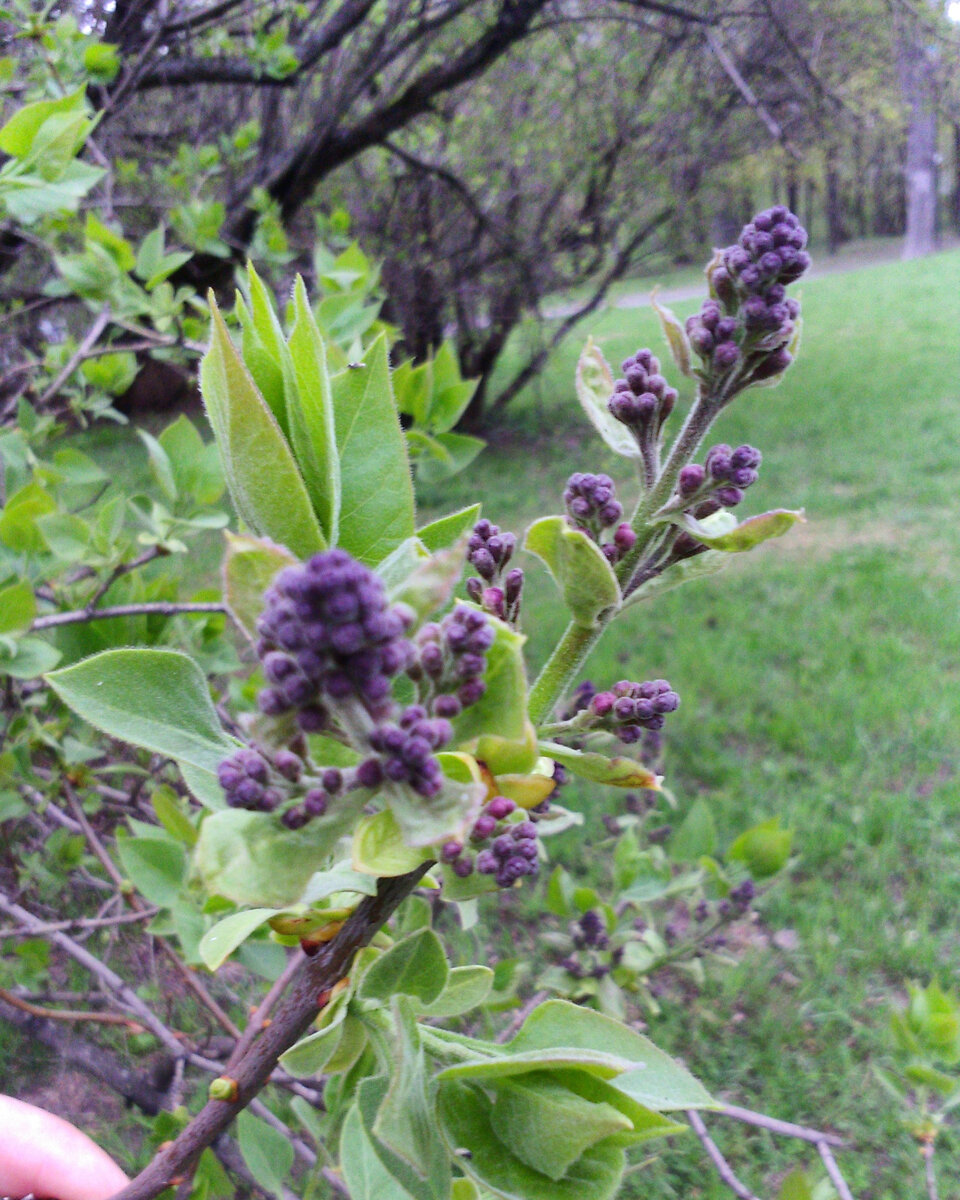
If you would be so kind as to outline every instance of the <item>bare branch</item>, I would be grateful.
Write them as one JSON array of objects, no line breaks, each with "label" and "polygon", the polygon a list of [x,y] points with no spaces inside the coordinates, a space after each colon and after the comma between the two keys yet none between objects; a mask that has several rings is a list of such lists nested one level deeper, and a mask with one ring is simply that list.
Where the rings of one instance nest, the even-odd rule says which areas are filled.
[{"label": "bare branch", "polygon": [[[840,1200],[855,1200],[841,1173],[829,1147],[824,1141],[817,1142],[817,1148],[828,1174],[837,1191]],[[932,1194],[929,1200],[937,1200],[936,1194]]]},{"label": "bare branch", "polygon": [[63,385],[92,349],[109,323],[110,317],[110,308],[105,306],[91,325],[83,339],[68,361],[38,400],[37,405],[41,409],[58,394]]},{"label": "bare branch", "polygon": [[132,616],[151,615],[172,616],[195,613],[225,613],[226,609],[223,604],[216,602],[189,602],[185,603],[161,602],[143,602],[145,603],[111,606],[88,611],[87,609],[51,614],[37,618],[30,629],[36,631],[68,624],[82,623],[92,620]]},{"label": "bare branch", "polygon": [[702,1119],[696,1110],[687,1110],[685,1114],[722,1181],[740,1200],[760,1200],[749,1188],[739,1180],[723,1155],[710,1136]]},{"label": "bare branch", "polygon": [[50,1009],[36,1005],[17,996],[6,989],[0,987],[0,999],[28,1014],[48,1020],[54,1020],[68,1022],[86,1022],[116,1025],[121,1025],[135,1032],[143,1032],[144,1027],[136,1021],[121,1014],[79,1010],[66,1010]]},{"label": "bare branch", "polygon": [[723,46],[714,28],[704,27],[704,35],[712,51],[723,69],[742,95],[748,106],[752,108],[768,130],[773,138],[782,144],[786,152],[798,162],[803,158],[786,137],[781,126],[759,99],[756,94],[741,74],[733,60]]},{"label": "bare branch", "polygon": [[822,1144],[828,1147],[842,1148],[845,1144],[844,1140],[837,1135],[802,1126],[734,1105],[727,1104],[719,1111],[724,1115],[735,1120],[771,1131],[771,1132],[806,1141],[818,1146]]}]

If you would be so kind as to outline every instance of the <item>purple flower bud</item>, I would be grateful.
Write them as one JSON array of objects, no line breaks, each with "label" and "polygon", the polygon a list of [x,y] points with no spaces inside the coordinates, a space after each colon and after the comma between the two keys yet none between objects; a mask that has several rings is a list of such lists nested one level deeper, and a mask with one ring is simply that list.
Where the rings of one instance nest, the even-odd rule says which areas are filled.
[{"label": "purple flower bud", "polygon": [[317,788],[309,789],[304,797],[303,808],[310,817],[318,817],[324,815],[327,810],[329,802],[329,798],[325,791]]},{"label": "purple flower bud", "polygon": [[478,578],[472,577],[465,580],[465,590],[469,599],[476,603],[481,603],[483,591],[483,582]]},{"label": "purple flower bud", "polygon": [[440,853],[440,858],[443,863],[451,863],[457,859],[463,852],[463,846],[461,842],[454,840],[450,840],[443,844]]},{"label": "purple flower bud", "polygon": [[730,478],[731,483],[742,490],[750,486],[757,481],[758,477],[757,471],[751,468],[744,467],[732,471]]},{"label": "purple flower bud", "polygon": [[598,692],[591,700],[589,706],[590,710],[598,717],[602,717],[608,714],[614,706],[616,698],[612,692]]},{"label": "purple flower bud", "polygon": [[462,710],[462,706],[459,700],[455,696],[448,694],[441,694],[434,699],[432,706],[432,711],[435,716],[449,719],[454,719],[459,716]]},{"label": "purple flower bud", "polygon": [[713,354],[713,363],[719,369],[727,369],[735,364],[739,357],[740,352],[736,343],[727,341],[719,343],[716,347]]},{"label": "purple flower bud", "polygon": [[714,480],[727,480],[731,469],[732,452],[729,445],[721,443],[712,447],[707,454],[705,462],[706,473]]},{"label": "purple flower bud", "polygon": [[308,823],[310,817],[304,808],[298,806],[289,809],[283,813],[280,819],[282,824],[289,830],[293,831],[301,828]]},{"label": "purple flower bud", "polygon": [[356,769],[356,780],[357,786],[367,789],[373,789],[380,785],[383,779],[383,772],[379,759],[373,758],[361,762]]},{"label": "purple flower bud", "polygon": [[451,866],[452,871],[460,878],[467,878],[473,873],[473,863],[469,856],[464,856],[455,860]]},{"label": "purple flower bud", "polygon": [[492,555],[486,548],[481,548],[470,555],[470,563],[485,580],[492,581],[496,573],[496,564]]},{"label": "purple flower bud", "polygon": [[515,810],[516,806],[515,802],[504,796],[494,796],[486,807],[485,812],[496,821],[502,820]]},{"label": "purple flower bud", "polygon": [[274,766],[280,775],[292,782],[298,782],[303,769],[303,763],[300,757],[288,750],[282,748],[274,755]]},{"label": "purple flower bud", "polygon": [[736,319],[731,317],[725,317],[718,322],[714,333],[717,341],[720,342],[730,340],[736,334],[738,327],[738,323]]},{"label": "purple flower bud", "polygon": [[752,378],[758,381],[778,375],[785,371],[792,361],[792,355],[784,348],[779,348],[766,356],[754,370]]},{"label": "purple flower bud", "polygon": [[526,820],[512,826],[510,830],[510,834],[515,841],[527,839],[535,839],[537,835],[536,826],[533,822]]},{"label": "purple flower bud", "polygon": [[599,511],[599,519],[603,528],[607,528],[619,522],[623,515],[623,509],[619,502],[613,501],[608,501]]},{"label": "purple flower bud", "polygon": [[524,574],[522,568],[512,568],[504,578],[505,599],[507,604],[512,607],[519,601],[523,586],[524,578]]},{"label": "purple flower bud", "polygon": [[716,493],[716,497],[722,506],[729,508],[737,505],[743,500],[743,491],[736,487],[729,486],[719,489]]},{"label": "purple flower bud", "polygon": [[627,523],[621,523],[617,528],[614,534],[614,543],[621,554],[627,553],[632,549],[636,542],[636,535],[631,526]]},{"label": "purple flower bud", "polygon": [[706,472],[700,464],[689,464],[681,469],[678,479],[678,489],[681,497],[691,496],[703,486]]},{"label": "purple flower bud", "polygon": [[483,841],[490,837],[495,830],[497,825],[497,821],[493,816],[488,813],[482,813],[477,819],[471,831],[471,839],[478,841]]},{"label": "purple flower bud", "polygon": [[486,689],[486,685],[482,679],[472,679],[463,684],[457,691],[457,697],[464,708],[469,707],[478,702],[483,695]]},{"label": "purple flower bud", "polygon": [[491,850],[487,849],[482,851],[477,855],[476,866],[478,873],[488,875],[496,873],[499,865],[497,858]]}]

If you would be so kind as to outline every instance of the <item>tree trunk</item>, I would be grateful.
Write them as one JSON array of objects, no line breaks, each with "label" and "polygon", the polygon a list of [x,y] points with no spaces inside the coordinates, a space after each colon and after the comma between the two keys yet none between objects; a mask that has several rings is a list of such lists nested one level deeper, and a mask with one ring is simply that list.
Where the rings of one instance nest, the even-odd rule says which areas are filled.
[{"label": "tree trunk", "polygon": [[925,31],[917,20],[909,24],[901,23],[898,33],[898,63],[902,95],[908,116],[905,175],[907,204],[906,229],[902,258],[907,259],[929,254],[936,248],[937,151],[937,124],[935,102],[935,50],[926,44]]},{"label": "tree trunk", "polygon": [[952,224],[954,232],[960,233],[960,122],[953,122],[953,159],[954,187],[952,201]]}]

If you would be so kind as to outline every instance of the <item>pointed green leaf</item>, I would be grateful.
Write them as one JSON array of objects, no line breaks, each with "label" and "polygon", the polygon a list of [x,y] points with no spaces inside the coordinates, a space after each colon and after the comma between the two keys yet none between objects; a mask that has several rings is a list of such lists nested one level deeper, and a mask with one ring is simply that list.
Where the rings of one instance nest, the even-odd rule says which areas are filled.
[{"label": "pointed green leaf", "polygon": [[493,971],[488,967],[476,965],[451,968],[445,988],[431,1004],[417,1004],[416,1009],[419,1016],[444,1019],[459,1016],[479,1006],[485,1001],[493,986]]},{"label": "pointed green leaf", "polygon": [[427,1005],[438,999],[447,984],[449,970],[443,948],[437,935],[430,928],[424,928],[399,941],[374,962],[364,975],[359,993],[362,998],[386,1002],[396,994],[410,995]]},{"label": "pointed green leaf", "polygon": [[32,589],[28,582],[22,581],[0,589],[0,634],[14,634],[24,632],[30,627],[36,615],[36,600]]},{"label": "pointed green leaf", "polygon": [[284,1200],[287,1183],[291,1176],[294,1160],[294,1150],[289,1137],[246,1110],[240,1112],[237,1121],[237,1140],[243,1158],[251,1174],[260,1186],[280,1200]]},{"label": "pointed green leaf", "polygon": [[691,365],[691,349],[684,326],[670,309],[658,303],[655,288],[649,300],[658,317],[675,363],[681,373],[687,376],[693,376],[694,372]]},{"label": "pointed green leaf", "polygon": [[202,960],[210,971],[214,971],[220,967],[232,953],[271,917],[281,910],[270,908],[256,908],[232,914],[218,922],[205,933],[199,942],[199,953]]},{"label": "pointed green leaf", "polygon": [[[489,1097],[477,1086],[456,1082],[444,1082],[438,1091],[437,1104],[441,1128],[451,1153],[455,1155],[463,1171],[483,1188],[491,1190],[504,1200],[610,1200],[616,1193],[625,1165],[624,1152],[609,1139],[587,1149],[577,1160],[563,1178],[555,1181],[520,1160],[498,1137],[492,1122],[493,1105]],[[458,1153],[466,1149],[469,1155]]]},{"label": "pointed green leaf", "polygon": [[172,905],[180,893],[186,870],[186,857],[181,846],[165,838],[135,837],[117,838],[117,851],[125,873],[131,880],[138,891],[152,904],[163,907]]},{"label": "pointed green leaf", "polygon": [[290,417],[294,446],[302,466],[309,461],[310,469],[304,473],[314,506],[329,542],[334,545],[338,539],[341,499],[341,481],[331,384],[328,371],[326,347],[310,306],[302,278],[297,275],[293,300],[295,319],[289,342],[289,352],[296,380],[297,412]]},{"label": "pointed green leaf", "polygon": [[785,866],[789,858],[793,835],[791,831],[780,828],[779,818],[772,818],[741,834],[729,847],[726,858],[744,862],[753,878],[762,879],[774,875]]},{"label": "pointed green leaf", "polygon": [[620,606],[621,599],[620,587],[612,567],[596,543],[583,532],[572,528],[562,516],[543,517],[529,526],[522,547],[542,560],[560,588],[566,606],[577,624],[592,629],[601,615]]},{"label": "pointed green leaf", "polygon": [[196,662],[180,652],[160,649],[121,649],[105,651],[45,676],[57,695],[84,720],[112,737],[215,773],[222,759],[233,752],[237,744],[224,733],[211,700],[205,676]]},{"label": "pointed green leaf", "polygon": [[402,833],[396,819],[391,811],[387,809],[363,819],[356,828],[352,843],[352,864],[355,871],[378,877],[390,877],[404,875],[415,869],[424,859],[423,852],[409,848],[404,841]]},{"label": "pointed green leaf", "polygon": [[673,521],[699,541],[715,550],[732,553],[749,551],[766,540],[782,536],[797,522],[806,522],[803,511],[778,509],[748,518],[727,532],[716,534],[705,524],[686,514],[682,514]]},{"label": "pointed green leaf", "polygon": [[597,753],[575,750],[555,742],[543,741],[538,744],[541,752],[560,763],[574,774],[592,781],[612,786],[660,790],[660,778],[636,760],[621,756],[610,758]]},{"label": "pointed green leaf", "polygon": [[215,302],[211,296],[213,327],[210,347],[201,364],[201,389],[220,452],[228,484],[239,514],[255,532],[287,547],[299,557],[306,558],[327,545],[292,453],[276,421],[236,351]]},{"label": "pointed green leaf", "polygon": [[417,535],[428,551],[433,552],[454,545],[462,536],[470,531],[479,519],[481,508],[481,504],[475,504],[438,519],[419,529]]},{"label": "pointed green leaf", "polygon": [[341,1167],[351,1200],[413,1200],[412,1196],[390,1172],[381,1160],[365,1130],[360,1112],[355,1104],[349,1111],[342,1130],[340,1142],[340,1153]]},{"label": "pointed green leaf", "polygon": [[616,420],[609,411],[607,405],[613,391],[615,381],[610,368],[595,341],[589,337],[576,367],[576,395],[585,413],[608,446],[616,453],[628,458],[640,458],[640,451],[636,441],[625,425]]},{"label": "pointed green leaf", "polygon": [[349,367],[331,378],[341,477],[341,509],[338,545],[372,567],[414,532],[414,504],[412,483],[404,438],[392,395],[385,334],[381,334],[365,351],[365,363]]}]

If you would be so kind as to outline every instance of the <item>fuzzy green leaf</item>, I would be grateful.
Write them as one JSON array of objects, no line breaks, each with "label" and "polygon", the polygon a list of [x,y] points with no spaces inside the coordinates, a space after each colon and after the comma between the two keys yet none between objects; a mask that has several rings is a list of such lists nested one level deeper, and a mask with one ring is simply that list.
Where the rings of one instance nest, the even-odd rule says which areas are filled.
[{"label": "fuzzy green leaf", "polygon": [[589,337],[576,367],[576,391],[577,397],[586,415],[605,442],[615,453],[628,458],[640,458],[640,451],[636,441],[625,425],[615,419],[607,407],[615,383],[611,370],[599,348]]},{"label": "fuzzy green leaf", "polygon": [[610,758],[597,753],[576,750],[554,742],[544,741],[539,743],[541,753],[559,762],[574,774],[592,781],[612,786],[660,790],[659,778],[636,760],[621,756]]},{"label": "fuzzy green leaf", "polygon": [[523,545],[524,549],[540,558],[547,567],[560,589],[566,606],[576,623],[587,628],[593,628],[601,615],[620,606],[621,599],[620,587],[612,567],[596,543],[582,531],[571,528],[563,516],[543,517],[528,528]]},{"label": "fuzzy green leaf", "polygon": [[263,609],[263,593],[283,567],[295,564],[297,560],[286,548],[268,540],[245,535],[236,535],[226,530],[227,548],[222,567],[222,583],[224,599],[230,614],[251,642],[257,642],[256,623]]}]

